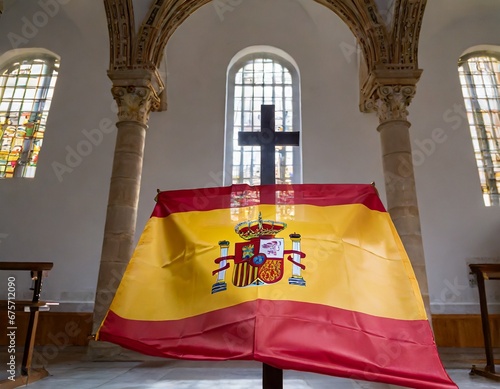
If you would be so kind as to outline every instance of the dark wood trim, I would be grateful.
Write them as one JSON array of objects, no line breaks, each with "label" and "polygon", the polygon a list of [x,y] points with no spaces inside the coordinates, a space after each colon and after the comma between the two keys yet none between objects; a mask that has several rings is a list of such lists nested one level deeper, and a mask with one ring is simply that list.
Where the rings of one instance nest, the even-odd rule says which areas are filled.
[{"label": "dark wood trim", "polygon": [[[72,312],[39,312],[38,323],[35,339],[35,346],[52,345],[62,348],[69,346],[87,346],[92,330],[92,321],[93,315],[89,312],[80,313]],[[29,319],[29,313],[21,312],[17,312],[16,316],[17,334],[20,334],[16,338],[17,342],[17,346],[24,346],[24,335],[27,331]],[[7,312],[0,312],[0,324],[2,328],[6,328],[7,322]],[[0,346],[7,345],[8,341],[6,333],[0,333]]]},{"label": "dark wood trim", "polygon": [[[438,346],[443,347],[461,347],[484,348],[484,343],[481,315],[477,314],[472,314],[468,315],[464,314],[433,315],[432,320],[435,339]],[[492,346],[496,348],[500,346],[500,314],[489,314],[489,320],[491,331],[491,336]]]}]

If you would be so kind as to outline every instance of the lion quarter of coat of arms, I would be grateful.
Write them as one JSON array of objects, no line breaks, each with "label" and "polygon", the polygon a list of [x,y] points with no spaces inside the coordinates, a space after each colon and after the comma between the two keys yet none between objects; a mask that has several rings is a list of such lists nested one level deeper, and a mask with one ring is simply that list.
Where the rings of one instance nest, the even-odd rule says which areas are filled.
[{"label": "lion quarter of coat of arms", "polygon": [[235,231],[244,241],[235,243],[235,255],[229,255],[230,241],[224,240],[219,242],[221,256],[214,261],[220,267],[213,271],[213,275],[217,275],[217,279],[212,288],[212,294],[227,290],[226,272],[230,267],[230,260],[234,261],[232,280],[233,285],[239,288],[273,284],[282,280],[284,273],[284,262],[285,258],[292,263],[292,274],[288,281],[290,285],[305,286],[306,283],[300,272],[306,268],[300,261],[306,256],[300,249],[301,235],[296,233],[290,234],[292,249],[285,249],[285,239],[275,236],[287,227],[285,223],[271,220],[263,220],[260,213],[258,219],[243,222],[236,225]]}]

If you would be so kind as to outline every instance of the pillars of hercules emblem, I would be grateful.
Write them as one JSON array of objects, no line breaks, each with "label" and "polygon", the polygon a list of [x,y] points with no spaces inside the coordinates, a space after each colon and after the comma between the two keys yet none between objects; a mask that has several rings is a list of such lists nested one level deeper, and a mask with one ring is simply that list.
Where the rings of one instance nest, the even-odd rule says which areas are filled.
[{"label": "pillars of hercules emblem", "polygon": [[[212,293],[215,293],[223,291],[227,289],[227,284],[225,280],[225,276],[226,270],[222,270],[218,272],[217,277],[216,283],[212,287]],[[220,251],[220,258],[224,258],[228,256],[228,250],[230,245],[230,241],[219,241]],[[223,259],[219,264],[219,269],[224,269],[227,264],[227,260]]]},{"label": "pillars of hercules emblem", "polygon": [[388,211],[401,238],[417,278],[429,319],[431,318],[427,278],[416,190],[409,131],[411,124],[406,120],[408,113],[406,109],[415,93],[415,86],[386,85],[377,87],[374,96],[375,108],[380,121],[378,128],[380,134]]},{"label": "pillars of hercules emblem", "polygon": [[[109,307],[127,265],[133,253],[137,211],[142,173],[143,158],[147,124],[151,110],[159,104],[157,89],[153,85],[156,75],[153,71],[145,70],[132,70],[109,75],[113,81],[112,94],[118,105],[117,135],[109,194],[100,265],[95,301],[93,323],[93,334],[97,331]],[[121,352],[121,347],[105,342],[91,342],[89,346],[89,354],[92,359],[99,359],[115,356]]]},{"label": "pillars of hercules emblem", "polygon": [[[307,285],[305,281],[301,274],[301,267],[295,264],[296,263],[300,264],[301,258],[301,254],[293,253],[293,261],[295,262],[292,267],[292,277],[289,278],[289,284],[303,286]],[[292,241],[292,251],[300,252],[301,235],[294,233],[295,234],[290,234],[290,238]]]}]

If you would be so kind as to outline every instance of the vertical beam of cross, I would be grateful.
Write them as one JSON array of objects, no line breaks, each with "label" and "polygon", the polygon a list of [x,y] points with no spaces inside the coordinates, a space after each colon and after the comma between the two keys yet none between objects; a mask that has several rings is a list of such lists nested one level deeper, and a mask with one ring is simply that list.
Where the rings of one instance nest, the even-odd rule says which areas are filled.
[{"label": "vertical beam of cross", "polygon": [[275,158],[276,146],[298,146],[300,138],[299,132],[275,132],[275,109],[274,105],[261,105],[261,132],[239,132],[238,137],[238,142],[240,146],[261,146],[261,185],[272,185],[276,183],[276,177],[275,179],[276,170],[275,166],[276,162]]},{"label": "vertical beam of cross", "polygon": [[[275,161],[276,146],[298,146],[300,138],[299,132],[275,132],[275,105],[261,105],[261,132],[240,132],[238,135],[238,141],[240,146],[261,146],[261,185],[272,185],[276,183],[276,159]],[[263,363],[263,389],[283,389],[283,370]],[[275,201],[275,190],[262,192],[261,190],[261,203],[269,204]],[[273,198],[264,198],[265,194],[266,193]]]}]

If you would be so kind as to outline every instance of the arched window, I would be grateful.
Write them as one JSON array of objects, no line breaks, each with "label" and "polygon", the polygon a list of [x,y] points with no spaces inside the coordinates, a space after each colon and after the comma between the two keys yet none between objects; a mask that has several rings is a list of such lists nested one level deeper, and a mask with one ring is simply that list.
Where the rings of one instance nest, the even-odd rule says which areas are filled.
[{"label": "arched window", "polygon": [[56,57],[46,53],[40,54],[32,54],[11,57],[7,62],[0,63],[0,178],[23,177],[34,177],[38,160],[38,155],[42,146],[46,127],[46,123],[59,68],[59,61]]},{"label": "arched window", "polygon": [[459,74],[469,122],[472,139],[485,205],[500,205],[500,197],[499,193],[500,183],[500,97],[499,93],[500,81],[500,52],[476,51],[462,56],[459,61]]},{"label": "arched window", "polygon": [[[238,146],[238,131],[261,131],[261,105],[275,104],[275,131],[300,131],[301,122],[300,115],[300,82],[297,67],[292,58],[283,51],[268,46],[256,46],[244,50],[234,57],[228,69],[227,90],[226,125],[225,171],[224,180],[225,185],[240,183],[255,185],[260,185],[260,146]],[[275,170],[276,183],[300,183],[302,179],[300,146],[277,146],[275,156],[276,165]]]}]

